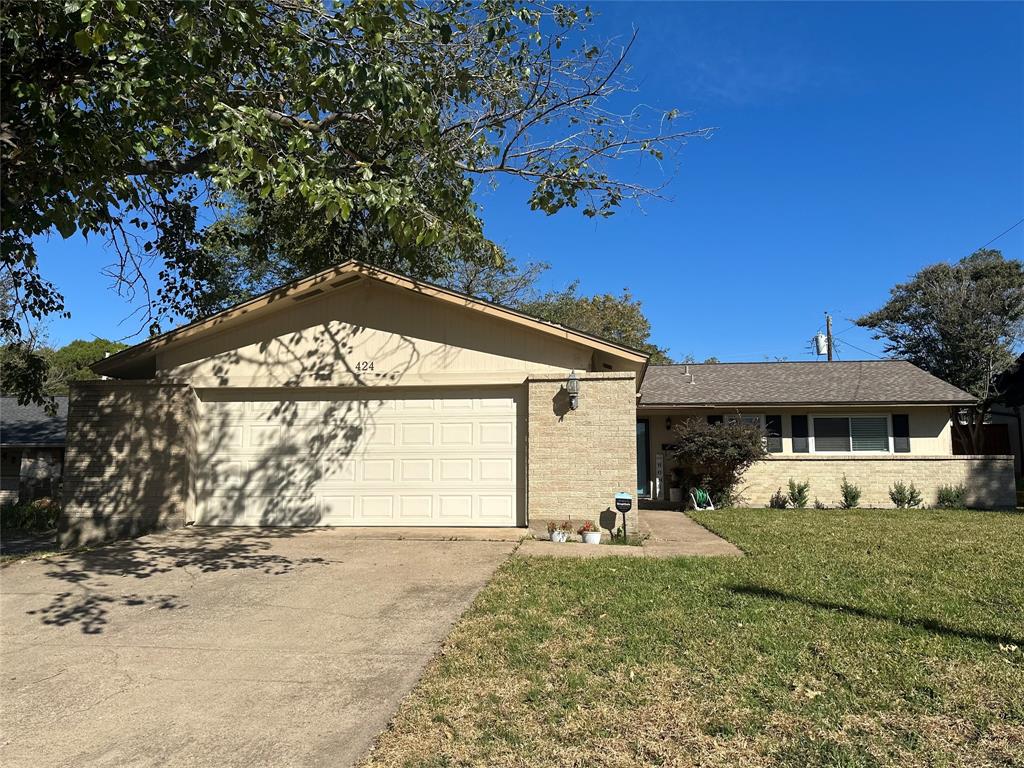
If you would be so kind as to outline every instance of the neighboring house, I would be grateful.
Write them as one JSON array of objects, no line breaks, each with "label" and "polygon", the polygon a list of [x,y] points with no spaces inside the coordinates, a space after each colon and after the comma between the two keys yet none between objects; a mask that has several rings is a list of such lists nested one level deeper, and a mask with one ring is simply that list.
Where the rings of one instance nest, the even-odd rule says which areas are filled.
[{"label": "neighboring house", "polygon": [[1012,456],[954,456],[952,421],[958,410],[976,402],[972,396],[903,360],[870,361],[730,363],[649,367],[644,379],[638,406],[638,493],[654,500],[665,499],[671,471],[672,425],[682,418],[696,416],[713,421],[737,417],[758,424],[765,430],[769,458],[751,467],[743,476],[740,490],[746,504],[763,507],[778,488],[786,490],[789,479],[811,482],[810,496],[830,506],[838,506],[843,476],[862,489],[862,506],[892,506],[888,492],[895,481],[913,482],[923,495],[926,504],[935,504],[938,486],[964,483],[970,504],[989,508],[1015,505]]},{"label": "neighboring house", "polygon": [[0,397],[0,506],[51,496],[59,497],[64,458],[68,404],[68,397],[55,397],[57,409],[54,415],[47,414],[44,407],[30,404],[19,405],[16,397]]},{"label": "neighboring house", "polygon": [[[655,431],[688,410],[723,415],[743,411],[781,429],[783,445],[793,452],[792,414],[835,416],[831,422],[808,421],[819,471],[857,473],[861,456],[822,455],[825,439],[840,440],[839,418],[864,409],[884,410],[888,452],[873,457],[892,478],[909,473],[929,490],[940,481],[982,472],[990,483],[979,503],[1002,504],[1005,461],[982,462],[949,456],[949,407],[961,402],[964,394],[900,362],[886,369],[905,382],[899,396],[883,401],[865,399],[865,376],[845,377],[841,396],[831,397],[829,387],[792,399],[792,381],[780,381],[740,407],[749,376],[737,388],[725,377],[709,390],[700,382],[738,368],[727,364],[690,382],[686,368],[650,368],[644,353],[451,291],[351,261],[120,352],[93,366],[106,379],[72,384],[60,541],[64,546],[185,524],[287,526],[524,526],[532,518],[597,518],[620,491],[633,492],[648,453],[670,439]],[[851,368],[841,362],[835,371],[808,364],[809,380],[832,379]],[[857,440],[878,439],[878,423],[852,425]],[[902,457],[904,419],[908,413],[911,454]],[[796,470],[769,471],[763,488]],[[637,439],[644,422],[652,429],[646,442]],[[698,401],[682,394],[705,391]]]}]

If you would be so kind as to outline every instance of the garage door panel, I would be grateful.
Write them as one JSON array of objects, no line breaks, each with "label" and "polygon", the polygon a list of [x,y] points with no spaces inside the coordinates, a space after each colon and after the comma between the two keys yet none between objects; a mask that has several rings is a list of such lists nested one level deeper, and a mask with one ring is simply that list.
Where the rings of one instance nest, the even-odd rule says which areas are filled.
[{"label": "garage door panel", "polygon": [[516,525],[522,497],[517,440],[518,396],[497,393],[493,396],[452,396],[438,389],[441,396],[406,395],[383,399],[318,400],[300,396],[293,400],[262,399],[251,402],[203,401],[200,435],[197,517],[202,524],[278,525]]},{"label": "garage door panel", "polygon": [[514,481],[514,463],[511,459],[501,458],[492,458],[488,459],[479,459],[478,464],[479,470],[478,475],[478,479],[483,482],[510,482]]},{"label": "garage door panel", "polygon": [[439,460],[440,470],[439,477],[442,482],[464,482],[473,480],[473,473],[472,469],[473,461],[471,458],[456,458],[452,459],[443,459]]},{"label": "garage door panel", "polygon": [[512,447],[514,444],[513,433],[514,435],[514,424],[509,422],[492,422],[479,424],[479,441],[481,446],[491,446]]},{"label": "garage door panel", "polygon": [[402,459],[400,467],[400,479],[404,482],[429,482],[433,480],[434,476],[433,466],[435,461],[430,458],[415,459]]}]

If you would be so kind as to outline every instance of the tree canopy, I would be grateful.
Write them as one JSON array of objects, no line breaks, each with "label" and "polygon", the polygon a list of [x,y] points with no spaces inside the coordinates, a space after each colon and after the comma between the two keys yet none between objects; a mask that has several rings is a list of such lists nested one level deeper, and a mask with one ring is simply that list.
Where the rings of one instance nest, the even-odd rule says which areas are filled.
[{"label": "tree canopy", "polygon": [[[37,342],[34,348],[35,356],[45,364],[39,372],[41,379],[38,389],[46,395],[59,395],[68,394],[70,382],[97,378],[89,366],[105,357],[126,348],[126,344],[105,339],[98,338],[91,340],[75,340],[64,346],[56,349]],[[11,392],[17,393],[16,383],[28,373],[20,370],[27,362],[22,349],[17,346],[5,345],[0,347],[0,388],[5,394]]]},{"label": "tree canopy", "polygon": [[876,339],[885,339],[885,352],[908,361],[972,394],[979,401],[971,438],[977,446],[984,414],[994,393],[993,384],[996,376],[1013,364],[1024,337],[1024,266],[1019,261],[1004,259],[999,250],[980,250],[954,264],[939,263],[923,268],[907,282],[893,287],[888,301],[883,307],[858,319],[857,325],[874,330]]},{"label": "tree canopy", "polygon": [[651,354],[651,364],[662,364],[672,362],[666,350],[650,342],[651,324],[642,311],[642,305],[626,288],[621,295],[601,294],[591,296],[579,295],[578,282],[574,282],[563,290],[550,292],[535,299],[521,303],[518,307],[527,313]]},{"label": "tree canopy", "polygon": [[[441,278],[462,260],[499,263],[502,255],[484,236],[473,192],[480,181],[512,176],[526,183],[528,206],[550,215],[568,206],[590,216],[610,216],[623,201],[657,193],[659,187],[622,179],[614,173],[615,163],[629,156],[664,157],[691,136],[708,136],[708,129],[674,129],[676,113],[633,108],[617,115],[629,42],[618,47],[593,42],[586,33],[591,17],[588,9],[497,0],[421,4],[399,1],[223,0],[189,3],[172,0],[6,0],[3,5],[0,141],[2,176],[0,267],[12,281],[16,311],[4,316],[0,333],[18,345],[26,320],[66,311],[62,296],[38,271],[33,237],[53,231],[103,237],[116,256],[114,270],[121,282],[142,294],[150,328],[156,333],[169,316],[195,317],[222,301],[238,282],[222,270],[225,248],[249,254],[242,268],[256,281],[274,278],[277,267],[311,271],[351,255],[422,277]],[[145,266],[153,260],[160,266],[157,286],[144,281]],[[215,224],[224,211],[237,216],[229,226]]]}]

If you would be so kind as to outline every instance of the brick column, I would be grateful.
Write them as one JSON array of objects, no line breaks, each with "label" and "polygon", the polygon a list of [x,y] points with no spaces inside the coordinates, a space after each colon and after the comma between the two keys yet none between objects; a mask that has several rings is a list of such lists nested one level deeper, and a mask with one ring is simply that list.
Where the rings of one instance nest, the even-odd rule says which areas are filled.
[{"label": "brick column", "polygon": [[632,527],[637,522],[636,487],[636,379],[634,373],[584,373],[577,373],[580,380],[579,408],[575,411],[569,410],[569,399],[564,390],[566,375],[535,375],[527,380],[528,406],[528,512],[531,519],[592,519],[598,523],[602,511],[614,507],[614,494],[625,491],[634,495],[634,503],[629,522]]}]

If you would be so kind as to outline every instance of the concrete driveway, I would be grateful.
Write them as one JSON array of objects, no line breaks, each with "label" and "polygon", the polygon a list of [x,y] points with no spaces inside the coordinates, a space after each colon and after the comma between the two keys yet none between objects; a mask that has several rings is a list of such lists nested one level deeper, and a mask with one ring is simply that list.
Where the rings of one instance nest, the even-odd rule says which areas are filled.
[{"label": "concrete driveway", "polygon": [[7,766],[348,766],[361,757],[415,682],[455,622],[523,534],[514,530],[478,532],[504,541],[446,541],[443,530],[417,532],[435,540],[388,540],[367,529],[329,530],[188,529],[42,560],[16,562],[0,571],[0,689],[3,727],[0,739],[0,764]]}]

